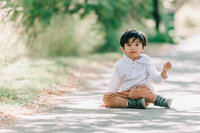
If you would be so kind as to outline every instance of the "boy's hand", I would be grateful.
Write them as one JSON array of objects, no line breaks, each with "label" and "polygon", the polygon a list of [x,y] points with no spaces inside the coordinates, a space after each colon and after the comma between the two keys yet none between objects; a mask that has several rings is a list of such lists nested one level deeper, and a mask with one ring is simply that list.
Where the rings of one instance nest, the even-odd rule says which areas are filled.
[{"label": "boy's hand", "polygon": [[165,79],[167,78],[167,74],[168,70],[170,70],[172,68],[172,64],[170,62],[166,62],[164,65],[163,69],[161,73],[161,74],[164,80]]},{"label": "boy's hand", "polygon": [[163,71],[167,71],[171,69],[172,67],[172,66],[171,62],[167,62],[164,64]]}]

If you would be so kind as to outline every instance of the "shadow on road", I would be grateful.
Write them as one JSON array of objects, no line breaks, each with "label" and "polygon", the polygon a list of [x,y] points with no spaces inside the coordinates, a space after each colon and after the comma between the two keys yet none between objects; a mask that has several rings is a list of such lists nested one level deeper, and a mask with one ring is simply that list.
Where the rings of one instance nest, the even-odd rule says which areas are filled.
[{"label": "shadow on road", "polygon": [[[75,132],[80,133],[96,132],[100,133],[107,132],[149,132],[156,133],[167,132],[183,132],[196,133],[200,132],[200,97],[199,92],[200,86],[200,53],[199,55],[200,49],[197,42],[200,42],[199,40],[192,44],[188,44],[185,50],[182,44],[175,46],[169,46],[167,54],[152,57],[157,67],[161,69],[165,60],[171,60],[173,65],[173,70],[169,73],[169,77],[166,82],[155,87],[156,93],[173,98],[172,109],[159,108],[152,105],[148,108],[144,110],[134,109],[126,109],[102,108],[98,107],[102,104],[102,96],[106,91],[108,79],[113,70],[109,66],[107,70],[98,72],[99,78],[89,78],[88,73],[83,73],[83,81],[81,85],[83,90],[74,94],[66,94],[60,98],[66,100],[64,104],[51,108],[40,114],[32,116],[25,116],[21,122],[12,127],[0,130],[0,132],[10,132],[8,133],[17,132],[46,132],[51,133],[57,132],[62,133]],[[188,45],[194,49],[192,50],[187,50]]]}]

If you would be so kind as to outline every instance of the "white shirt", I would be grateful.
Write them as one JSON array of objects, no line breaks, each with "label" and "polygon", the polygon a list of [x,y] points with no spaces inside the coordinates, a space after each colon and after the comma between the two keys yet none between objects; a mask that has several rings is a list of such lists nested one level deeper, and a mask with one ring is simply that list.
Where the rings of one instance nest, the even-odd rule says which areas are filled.
[{"label": "white shirt", "polygon": [[160,83],[164,80],[160,73],[156,70],[156,68],[152,62],[152,61],[149,56],[145,55],[146,54],[141,54],[139,59],[134,61],[131,59],[125,54],[124,54],[123,58],[118,61],[115,65],[115,67],[114,72],[110,81],[108,91],[111,92],[125,91],[130,89],[136,85],[145,85],[151,89],[153,92],[154,90],[154,88],[151,83],[153,82],[156,83]]}]

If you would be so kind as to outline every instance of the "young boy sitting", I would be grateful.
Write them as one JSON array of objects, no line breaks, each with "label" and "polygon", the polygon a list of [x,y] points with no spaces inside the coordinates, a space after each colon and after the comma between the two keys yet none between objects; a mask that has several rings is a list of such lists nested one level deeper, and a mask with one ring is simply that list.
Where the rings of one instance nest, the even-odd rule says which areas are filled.
[{"label": "young boy sitting", "polygon": [[124,107],[141,109],[145,109],[150,103],[154,103],[154,105],[164,107],[170,108],[172,99],[167,99],[155,94],[153,86],[151,84],[152,82],[156,83],[160,83],[167,78],[167,73],[172,67],[171,62],[166,62],[161,73],[158,73],[156,69],[149,56],[142,53],[147,45],[147,38],[145,34],[141,32],[132,29],[126,31],[121,37],[120,42],[121,48],[124,53],[123,59],[121,59],[116,63],[113,75],[110,81],[109,86],[108,93],[105,93],[103,99],[105,106],[110,107]]}]

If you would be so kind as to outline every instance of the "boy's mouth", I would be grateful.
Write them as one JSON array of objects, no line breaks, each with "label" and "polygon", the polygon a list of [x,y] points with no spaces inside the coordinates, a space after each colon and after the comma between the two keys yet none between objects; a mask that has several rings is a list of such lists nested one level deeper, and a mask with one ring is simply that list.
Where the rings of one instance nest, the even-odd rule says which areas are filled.
[{"label": "boy's mouth", "polygon": [[136,53],[138,52],[132,51],[129,53]]}]

